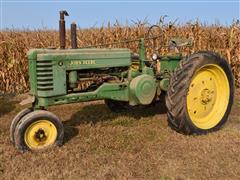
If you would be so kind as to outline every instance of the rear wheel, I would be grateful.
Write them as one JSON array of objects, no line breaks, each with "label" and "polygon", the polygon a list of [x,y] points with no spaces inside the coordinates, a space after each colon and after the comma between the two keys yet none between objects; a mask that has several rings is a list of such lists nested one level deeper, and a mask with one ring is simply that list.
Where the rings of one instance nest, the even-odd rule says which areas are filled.
[{"label": "rear wheel", "polygon": [[218,130],[227,120],[230,113],[233,102],[234,88],[234,83],[231,69],[226,60],[214,53],[206,52],[201,52],[194,54],[187,59],[180,62],[180,67],[176,69],[171,79],[169,88],[167,92],[166,101],[168,120],[170,126],[179,132],[186,134],[203,134],[212,131]]},{"label": "rear wheel", "polygon": [[34,111],[28,114],[22,118],[15,129],[14,136],[15,141],[15,145],[19,150],[24,151],[29,150],[33,150],[33,151],[45,149],[51,147],[55,145],[62,145],[64,133],[63,126],[62,122],[53,114],[47,111],[39,110],[38,111]]}]

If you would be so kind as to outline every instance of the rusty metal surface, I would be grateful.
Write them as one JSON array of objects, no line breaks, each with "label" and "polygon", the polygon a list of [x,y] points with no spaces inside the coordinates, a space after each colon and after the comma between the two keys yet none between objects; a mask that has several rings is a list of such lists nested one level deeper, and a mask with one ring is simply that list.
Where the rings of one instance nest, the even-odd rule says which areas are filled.
[{"label": "rusty metal surface", "polygon": [[77,27],[75,22],[74,21],[71,25],[71,46],[73,49],[77,49],[77,36],[76,31]]},{"label": "rusty metal surface", "polygon": [[66,43],[66,32],[65,23],[64,16],[68,16],[70,15],[66,12],[68,11],[62,11],[58,12],[60,13],[59,28],[59,33],[60,43],[60,47],[61,49],[65,49]]}]

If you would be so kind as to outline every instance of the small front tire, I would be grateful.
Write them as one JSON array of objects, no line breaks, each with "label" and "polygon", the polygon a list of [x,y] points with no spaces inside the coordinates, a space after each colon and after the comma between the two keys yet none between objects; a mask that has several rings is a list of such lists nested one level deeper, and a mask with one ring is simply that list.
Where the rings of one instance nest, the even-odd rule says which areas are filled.
[{"label": "small front tire", "polygon": [[14,145],[15,143],[14,136],[14,132],[17,125],[20,120],[26,115],[31,112],[32,112],[32,108],[26,108],[24,109],[17,114],[12,121],[10,128],[10,140]]},{"label": "small front tire", "polygon": [[31,112],[22,118],[15,129],[14,136],[15,141],[15,145],[19,150],[24,151],[30,150],[34,151],[46,149],[51,147],[55,145],[59,146],[63,144],[64,130],[63,125],[59,118],[52,113],[47,111],[39,110]]}]

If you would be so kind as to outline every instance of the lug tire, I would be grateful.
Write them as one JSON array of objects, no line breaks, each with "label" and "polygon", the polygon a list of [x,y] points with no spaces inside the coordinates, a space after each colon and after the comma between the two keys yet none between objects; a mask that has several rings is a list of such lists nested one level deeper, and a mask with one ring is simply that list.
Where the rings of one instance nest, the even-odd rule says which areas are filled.
[{"label": "lug tire", "polygon": [[[42,110],[38,110],[29,113],[20,120],[15,129],[14,136],[15,141],[15,145],[20,151],[24,152],[29,150],[34,151],[41,150],[49,148],[53,146],[59,146],[63,144],[64,132],[63,124],[62,123],[59,118],[52,113],[47,111]],[[40,121],[43,120],[51,126],[53,125],[53,126],[56,131],[56,138],[54,138],[54,142],[46,146],[43,145],[42,147],[33,148],[28,145],[25,139],[25,134],[28,130],[28,128],[29,128]]]},{"label": "lug tire", "polygon": [[[199,135],[218,130],[224,125],[227,120],[230,113],[233,102],[234,94],[234,79],[229,65],[226,60],[222,58],[218,55],[213,52],[199,52],[192,55],[189,58],[181,60],[179,66],[172,75],[166,97],[166,102],[168,121],[169,126],[173,129],[180,133],[187,134],[195,134]],[[191,116],[192,111],[188,109],[188,99],[190,95],[191,91],[190,87],[193,87],[191,83],[197,75],[201,69],[209,66],[214,66],[219,67],[223,73],[227,83],[226,85],[229,96],[223,96],[223,99],[227,97],[225,109],[220,113],[224,114],[216,121],[216,125],[202,128],[202,126],[198,124],[194,123],[193,118]],[[212,109],[219,106],[220,108],[220,104],[215,103],[214,101],[215,105],[211,105]],[[221,87],[216,86],[218,91],[218,92],[222,92]],[[214,110],[212,114],[217,116]],[[199,101],[200,104],[206,101]],[[215,118],[209,118],[210,121]],[[210,81],[209,86],[212,86]],[[211,101],[210,98],[207,100]],[[196,112],[194,110],[194,115]],[[209,117],[214,117],[213,115]],[[204,78],[207,76],[203,76]],[[197,91],[197,89],[194,90]],[[195,106],[195,104],[192,105]],[[208,117],[208,115],[205,116]]]}]

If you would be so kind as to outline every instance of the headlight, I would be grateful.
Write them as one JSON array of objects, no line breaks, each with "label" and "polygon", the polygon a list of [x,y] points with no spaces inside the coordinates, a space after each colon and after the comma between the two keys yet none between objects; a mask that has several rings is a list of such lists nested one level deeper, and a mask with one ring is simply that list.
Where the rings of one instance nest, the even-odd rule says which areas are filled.
[{"label": "headlight", "polygon": [[158,55],[154,53],[152,56],[152,60],[156,61],[158,59]]}]

